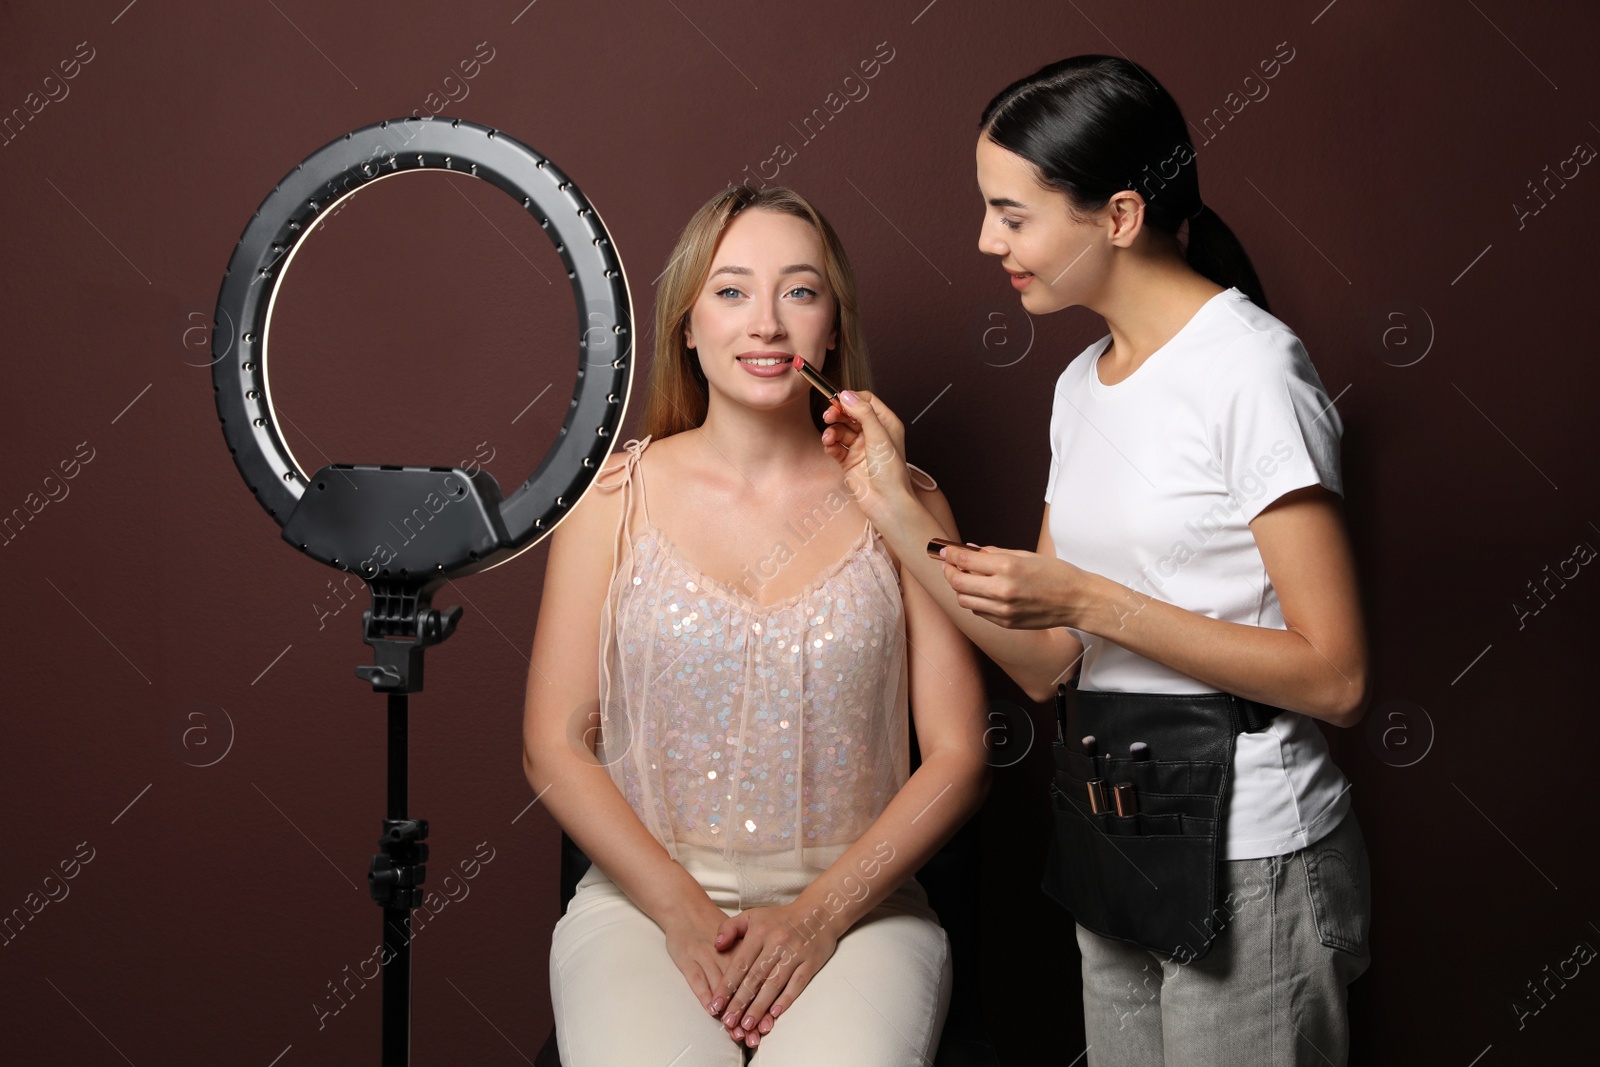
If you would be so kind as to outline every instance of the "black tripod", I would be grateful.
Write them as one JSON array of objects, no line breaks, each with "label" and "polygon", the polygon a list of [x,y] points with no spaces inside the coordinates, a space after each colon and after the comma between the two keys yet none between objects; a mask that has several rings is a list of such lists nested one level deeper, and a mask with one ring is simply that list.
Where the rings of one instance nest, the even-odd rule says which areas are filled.
[{"label": "black tripod", "polygon": [[459,606],[442,612],[429,606],[431,587],[381,578],[370,583],[374,603],[363,615],[364,641],[375,649],[376,664],[357,666],[357,675],[371,682],[374,690],[388,693],[387,754],[387,812],[378,846],[383,850],[372,857],[367,880],[372,897],[383,908],[382,1061],[383,1067],[405,1067],[409,1064],[411,999],[410,912],[422,902],[428,852],[426,819],[407,818],[408,768],[408,694],[423,689],[424,650],[447,639],[454,631],[463,611]]}]

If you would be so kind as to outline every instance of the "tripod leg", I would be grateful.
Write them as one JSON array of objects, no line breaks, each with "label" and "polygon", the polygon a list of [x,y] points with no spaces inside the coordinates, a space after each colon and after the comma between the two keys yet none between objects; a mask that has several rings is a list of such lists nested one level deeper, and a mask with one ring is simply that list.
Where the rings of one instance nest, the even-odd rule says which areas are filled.
[{"label": "tripod leg", "polygon": [[[414,896],[420,899],[421,891],[395,893],[399,906],[385,905],[383,909],[383,939],[393,953],[384,970],[382,994],[382,1067],[408,1067],[410,1060],[411,966],[409,919]],[[406,819],[408,784],[408,694],[401,692],[388,695],[387,761],[388,765],[387,801],[388,818],[391,824]],[[408,850],[412,845],[407,841],[400,846]]]},{"label": "tripod leg", "polygon": [[382,1067],[408,1067],[410,1047],[411,967],[408,921],[411,909],[383,908],[384,938],[391,957],[384,969],[382,992]]}]

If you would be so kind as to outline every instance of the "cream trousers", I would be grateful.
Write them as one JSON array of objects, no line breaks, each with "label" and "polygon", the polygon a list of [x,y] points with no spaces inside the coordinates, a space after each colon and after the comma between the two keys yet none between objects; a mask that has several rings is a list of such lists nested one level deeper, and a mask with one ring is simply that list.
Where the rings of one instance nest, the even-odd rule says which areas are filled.
[{"label": "cream trousers", "polygon": [[[836,951],[753,1051],[733,1041],[718,1018],[708,1015],[667,953],[663,931],[593,864],[551,934],[550,981],[562,1067],[820,1067],[924,1067],[932,1061],[949,1002],[952,976],[949,941],[915,878],[909,880],[839,938]],[[681,846],[679,861],[726,914],[736,914],[741,897],[735,869],[715,851]],[[790,901],[803,886],[789,885]],[[747,875],[744,900],[752,899]]]}]

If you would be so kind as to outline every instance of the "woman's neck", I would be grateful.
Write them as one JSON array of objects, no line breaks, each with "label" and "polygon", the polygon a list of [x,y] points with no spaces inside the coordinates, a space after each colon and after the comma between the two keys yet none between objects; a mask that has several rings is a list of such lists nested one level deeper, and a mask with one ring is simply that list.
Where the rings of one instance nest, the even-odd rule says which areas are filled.
[{"label": "woman's neck", "polygon": [[707,415],[701,426],[689,432],[718,464],[730,466],[751,486],[761,487],[792,480],[798,475],[814,473],[827,457],[809,411],[808,400],[777,410],[759,410],[722,400],[714,392],[710,399]]},{"label": "woman's neck", "polygon": [[1172,264],[1164,256],[1161,261],[1131,262],[1114,277],[1108,277],[1101,291],[1102,298],[1087,306],[1105,319],[1113,340],[1103,362],[1118,381],[1133,373],[1148,357],[1163,346],[1193,317],[1200,307],[1225,289],[1180,261]]}]

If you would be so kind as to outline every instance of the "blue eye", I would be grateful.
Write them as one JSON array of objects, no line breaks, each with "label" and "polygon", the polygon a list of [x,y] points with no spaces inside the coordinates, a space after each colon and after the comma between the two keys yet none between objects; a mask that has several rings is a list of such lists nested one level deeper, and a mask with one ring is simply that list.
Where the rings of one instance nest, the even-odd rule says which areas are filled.
[{"label": "blue eye", "polygon": [[733,293],[737,295],[742,295],[738,289],[730,286],[715,291],[715,295],[721,296],[728,293]]},{"label": "blue eye", "polygon": [[807,294],[810,296],[817,296],[816,291],[804,286],[798,286],[793,288],[789,292],[792,294],[797,292]]}]

